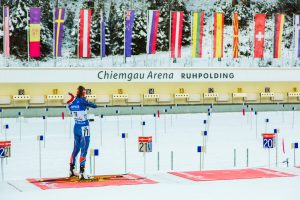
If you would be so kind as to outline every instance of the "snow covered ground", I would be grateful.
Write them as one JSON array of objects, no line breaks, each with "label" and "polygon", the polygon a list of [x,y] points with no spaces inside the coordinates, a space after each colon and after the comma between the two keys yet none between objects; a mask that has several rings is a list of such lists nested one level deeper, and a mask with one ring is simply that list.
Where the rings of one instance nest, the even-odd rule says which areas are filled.
[{"label": "snow covered ground", "polygon": [[[7,165],[4,161],[5,173],[5,181],[0,183],[1,200],[16,199],[63,199],[67,198],[78,199],[163,199],[250,199],[297,199],[300,194],[299,188],[300,182],[299,176],[294,177],[244,180],[222,181],[194,182],[165,173],[171,171],[171,151],[174,151],[174,171],[192,171],[199,170],[199,155],[196,151],[196,147],[203,144],[201,131],[206,130],[202,120],[208,119],[205,113],[199,114],[184,114],[162,115],[157,121],[157,138],[155,138],[155,118],[149,115],[141,116],[112,116],[102,119],[103,140],[101,146],[100,135],[100,116],[95,116],[95,122],[91,122],[91,143],[90,148],[99,148],[100,156],[96,158],[96,174],[113,174],[124,173],[124,143],[120,133],[125,132],[129,134],[127,141],[127,166],[128,172],[144,176],[159,183],[151,185],[121,186],[72,189],[60,189],[43,191],[29,183],[25,179],[39,177],[38,147],[37,135],[42,135],[44,131],[43,118],[26,118],[22,120],[22,140],[19,139],[19,123],[17,119],[3,119],[3,124],[8,123],[11,128],[7,131],[8,139],[12,141],[12,157],[7,160]],[[271,150],[271,168],[280,171],[300,175],[300,168],[293,168],[293,152],[291,148],[291,142],[300,142],[300,112],[295,112],[295,126],[292,128],[293,112],[259,112],[258,117],[258,135],[256,139],[256,119],[254,113],[247,113],[245,117],[240,113],[212,113],[208,129],[207,152],[205,156],[204,170],[219,169],[233,169],[233,150],[237,149],[237,168],[246,168],[246,149],[249,148],[249,167],[254,168],[263,167],[268,168],[268,151],[262,148],[262,139],[260,135],[266,128],[264,119],[269,118],[270,122],[267,126],[267,132],[272,132],[275,128],[280,130],[279,136],[278,167],[275,166],[275,150]],[[66,176],[68,172],[69,157],[72,149],[73,141],[70,135],[70,118],[63,121],[59,118],[48,118],[48,129],[46,133],[46,147],[42,149],[42,177],[57,177]],[[143,156],[138,151],[138,136],[142,135],[141,121],[145,121],[146,125],[144,130],[145,136],[154,136],[153,147],[153,152],[147,154],[146,171],[144,175]],[[160,152],[160,171],[157,170],[157,152]],[[289,167],[282,163],[288,157],[290,162]],[[285,147],[285,155],[282,150],[282,139],[284,139]],[[296,151],[298,162],[300,166],[300,153]],[[4,130],[2,130],[0,140],[4,140]],[[87,163],[87,171],[90,172],[89,157]],[[119,133],[118,135],[117,118],[119,118]]]}]

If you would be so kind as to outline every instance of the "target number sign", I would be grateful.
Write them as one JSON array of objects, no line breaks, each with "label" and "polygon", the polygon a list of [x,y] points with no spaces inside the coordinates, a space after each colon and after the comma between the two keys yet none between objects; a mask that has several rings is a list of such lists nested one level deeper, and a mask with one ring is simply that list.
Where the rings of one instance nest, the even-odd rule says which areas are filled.
[{"label": "target number sign", "polygon": [[275,143],[275,139],[276,135],[272,133],[267,133],[262,135],[263,137],[263,148],[274,148],[275,144],[273,143]]},{"label": "target number sign", "polygon": [[139,152],[152,152],[152,136],[140,136],[138,139],[139,144],[138,149],[139,147]]},{"label": "target number sign", "polygon": [[11,155],[11,141],[0,141],[0,158],[4,158],[12,156]]}]

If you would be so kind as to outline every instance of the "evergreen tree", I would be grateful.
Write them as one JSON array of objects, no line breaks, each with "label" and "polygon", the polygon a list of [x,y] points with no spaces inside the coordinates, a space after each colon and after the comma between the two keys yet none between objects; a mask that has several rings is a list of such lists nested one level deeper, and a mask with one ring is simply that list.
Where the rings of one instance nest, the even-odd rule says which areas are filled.
[{"label": "evergreen tree", "polygon": [[50,3],[51,1],[44,0],[44,1],[39,0],[37,4],[32,5],[32,7],[36,6],[37,5],[40,9],[41,7],[41,37],[40,41],[41,49],[41,57],[44,58],[49,57],[47,56],[53,57],[53,18],[54,12],[53,14],[54,9],[53,5]]},{"label": "evergreen tree", "polygon": [[109,17],[108,25],[110,33],[110,38],[111,48],[110,48],[112,55],[122,55],[124,50],[124,12],[128,6],[122,3],[121,3],[118,8],[116,4],[113,0],[111,3]]},{"label": "evergreen tree", "polygon": [[29,1],[17,0],[15,1],[14,2],[14,6],[12,6],[11,11],[11,35],[14,37],[10,39],[11,50],[11,54],[22,60],[27,59],[28,48],[27,47],[27,28],[28,30],[27,21],[27,14],[29,7]]},{"label": "evergreen tree", "polygon": [[[92,53],[96,55],[100,55],[100,47],[101,49],[100,42],[100,32],[101,34],[100,19],[101,21],[100,15],[101,9],[103,12],[104,20],[106,23],[105,10],[104,3],[102,0],[98,0],[96,9],[94,10],[92,19],[91,36],[91,49]],[[110,42],[109,34],[109,30],[107,26],[105,24],[105,40],[106,48],[108,51]],[[106,50],[106,53],[108,56],[107,52]]]},{"label": "evergreen tree", "polygon": [[147,34],[147,15],[146,11],[142,11],[136,10],[135,13],[135,17],[133,30],[132,49],[134,55],[137,55],[142,53],[146,53]]}]

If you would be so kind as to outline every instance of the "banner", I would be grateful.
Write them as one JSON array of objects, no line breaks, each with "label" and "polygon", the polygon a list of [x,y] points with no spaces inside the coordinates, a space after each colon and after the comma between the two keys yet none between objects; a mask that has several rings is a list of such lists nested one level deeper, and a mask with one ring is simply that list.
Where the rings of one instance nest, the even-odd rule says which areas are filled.
[{"label": "banner", "polygon": [[254,58],[263,58],[264,56],[264,44],[265,32],[266,14],[256,14],[255,17],[255,23],[254,40]]},{"label": "banner", "polygon": [[300,58],[300,15],[296,15],[295,18],[295,45],[296,57],[299,58]]},{"label": "banner", "polygon": [[233,58],[238,58],[239,56],[239,49],[238,51],[239,45],[239,28],[238,13],[236,12],[234,12],[233,19]]},{"label": "banner", "polygon": [[147,35],[147,54],[155,54],[156,52],[157,38],[158,26],[160,14],[160,11],[156,10],[149,10],[148,12]]},{"label": "banner", "polygon": [[79,57],[82,58],[90,58],[90,50],[91,52],[90,45],[90,34],[91,30],[92,12],[90,9],[81,9],[80,12],[80,18],[79,37]]},{"label": "banner", "polygon": [[30,8],[29,13],[30,18],[29,35],[29,54],[30,58],[36,58],[40,57],[40,32],[41,28],[40,23],[41,12],[40,8]]},{"label": "banner", "polygon": [[134,23],[135,11],[133,10],[129,10],[125,11],[125,37],[124,46],[125,44],[124,52],[124,56],[127,57],[131,57],[132,53],[132,32]]},{"label": "banner", "polygon": [[200,58],[202,57],[203,47],[203,42],[204,24],[204,12],[194,12],[192,18],[192,57],[195,58]]},{"label": "banner", "polygon": [[63,33],[64,25],[65,9],[63,8],[56,8],[55,13],[55,42],[54,51],[55,57],[61,57],[62,55],[62,47]]},{"label": "banner", "polygon": [[7,59],[10,55],[10,35],[9,37],[10,31],[10,22],[9,11],[9,7],[4,7],[3,14],[4,18],[3,22],[4,28],[3,27],[4,31],[4,44],[3,42],[4,48],[3,48],[4,50],[4,55]]},{"label": "banner", "polygon": [[171,58],[180,58],[181,56],[182,35],[183,25],[183,17],[184,13],[182,12],[172,11],[174,12],[171,12],[171,51]]},{"label": "banner", "polygon": [[100,43],[101,47],[100,46],[101,50],[101,54],[100,52],[101,55],[99,56],[104,57],[106,56],[106,45],[105,30],[105,23],[104,19],[103,10],[101,10],[100,17],[100,22],[101,34],[100,32],[101,36],[101,45]]},{"label": "banner", "polygon": [[224,13],[215,13],[214,16],[214,42],[213,46],[214,52],[214,58],[221,58],[223,57],[224,41]]},{"label": "banner", "polygon": [[281,56],[282,39],[285,16],[284,14],[277,14],[275,17],[275,24],[274,41],[274,58],[280,58]]}]

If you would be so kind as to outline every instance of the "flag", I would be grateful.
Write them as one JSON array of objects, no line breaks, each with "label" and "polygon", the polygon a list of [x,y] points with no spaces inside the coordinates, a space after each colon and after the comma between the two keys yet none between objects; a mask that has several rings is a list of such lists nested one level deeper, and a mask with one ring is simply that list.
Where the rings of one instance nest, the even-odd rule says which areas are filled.
[{"label": "flag", "polygon": [[149,10],[148,12],[147,35],[147,54],[155,54],[156,52],[157,37],[158,27],[160,12],[161,11],[155,10]]},{"label": "flag", "polygon": [[81,9],[80,12],[80,18],[79,37],[79,57],[82,58],[90,58],[90,31],[91,33],[92,10],[88,9]]},{"label": "flag", "polygon": [[281,56],[282,37],[283,33],[283,24],[284,26],[285,15],[283,14],[277,14],[275,17],[275,25],[274,42],[274,58],[280,58]]},{"label": "flag", "polygon": [[213,43],[214,49],[214,58],[221,58],[223,57],[224,41],[224,13],[215,13],[214,16],[214,45]]},{"label": "flag", "polygon": [[62,51],[61,53],[62,48],[62,44],[63,34],[64,25],[65,9],[63,8],[56,8],[55,13],[55,45],[54,49],[55,57],[61,57],[62,55]]},{"label": "flag", "polygon": [[183,25],[183,12],[179,12],[175,11],[173,12],[171,12],[171,58],[180,58],[181,56],[182,35]]},{"label": "flag", "polygon": [[256,14],[255,17],[255,24],[254,41],[254,58],[263,58],[264,56],[264,44],[265,32],[266,14]]},{"label": "flag", "polygon": [[105,38],[106,40],[105,35],[105,24],[103,12],[101,9],[100,18],[100,22],[101,34],[100,32],[101,36],[101,55],[99,56],[104,57],[106,56],[106,43],[104,42],[106,42]]},{"label": "flag", "polygon": [[40,8],[30,8],[29,14],[30,16],[30,23],[29,32],[30,30],[29,38],[30,36],[29,45],[29,52],[30,58],[36,58],[40,57],[40,32],[41,28],[40,23],[41,12]]},{"label": "flag", "polygon": [[10,35],[9,37],[10,31],[10,27],[9,23],[10,23],[9,11],[9,7],[5,7],[3,9],[5,10],[3,12],[4,16],[4,23],[3,21],[4,27],[4,49],[3,47],[4,51],[4,55],[7,59],[10,55]]},{"label": "flag", "polygon": [[135,11],[133,10],[128,10],[126,11],[125,12],[125,39],[124,44],[125,42],[124,55],[126,57],[131,57],[132,51],[132,32],[134,23]]},{"label": "flag", "polygon": [[202,57],[203,43],[204,24],[204,12],[194,12],[192,18],[193,18],[192,29],[192,57],[195,58],[200,58]]},{"label": "flag", "polygon": [[296,33],[295,38],[296,55],[296,57],[300,58],[300,15],[296,15],[295,18],[295,30],[296,28],[295,33]]},{"label": "flag", "polygon": [[239,56],[239,49],[238,51],[239,45],[239,28],[238,17],[238,13],[236,12],[234,12],[233,19],[233,58],[238,58]]}]

